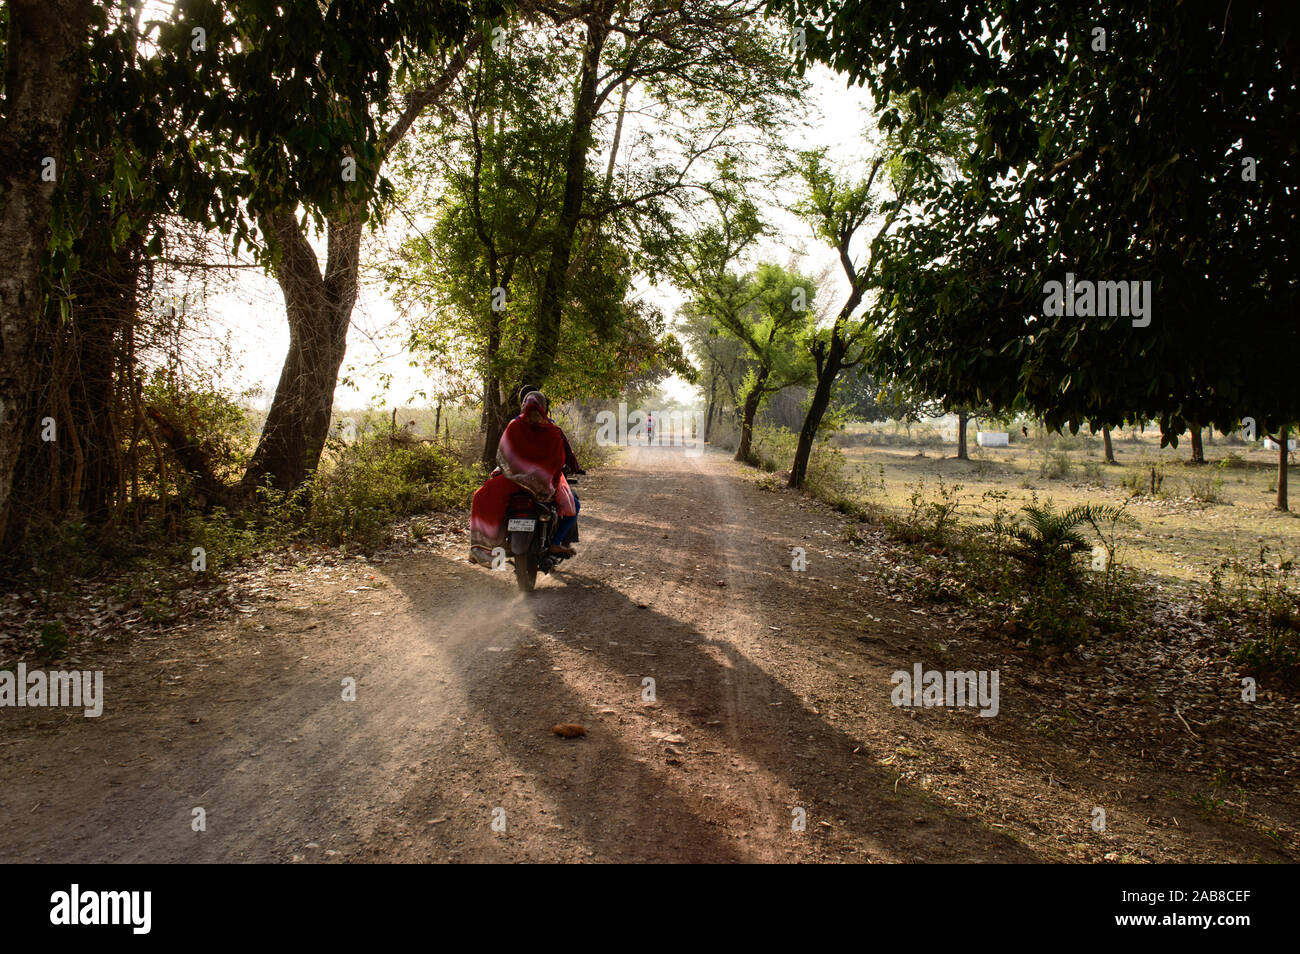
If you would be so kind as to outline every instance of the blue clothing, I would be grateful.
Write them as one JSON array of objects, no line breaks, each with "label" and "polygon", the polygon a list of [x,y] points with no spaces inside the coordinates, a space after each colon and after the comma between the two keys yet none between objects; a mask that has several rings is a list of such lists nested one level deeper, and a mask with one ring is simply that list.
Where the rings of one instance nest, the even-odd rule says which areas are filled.
[{"label": "blue clothing", "polygon": [[580,511],[580,502],[577,494],[573,493],[575,512],[574,516],[562,517],[557,521],[552,540],[552,544],[564,544],[569,534],[576,525],[577,516]]}]

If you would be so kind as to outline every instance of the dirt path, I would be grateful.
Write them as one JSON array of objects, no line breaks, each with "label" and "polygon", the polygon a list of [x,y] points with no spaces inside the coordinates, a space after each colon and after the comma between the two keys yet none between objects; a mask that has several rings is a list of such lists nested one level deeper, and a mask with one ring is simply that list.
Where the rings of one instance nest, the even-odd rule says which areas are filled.
[{"label": "dirt path", "polygon": [[[690,457],[679,448],[640,448],[582,484],[581,555],[524,598],[509,571],[494,574],[466,562],[464,541],[382,564],[356,560],[276,574],[267,583],[276,596],[241,620],[143,640],[80,663],[105,670],[106,706],[98,720],[60,710],[0,709],[0,861],[982,861],[1101,860],[1108,852],[1132,860],[1295,860],[1287,841],[1247,825],[1175,810],[1182,782],[1146,770],[1138,753],[1082,751],[1030,731],[1014,673],[1003,671],[1000,716],[980,719],[972,710],[907,710],[890,704],[890,673],[950,652],[946,625],[872,587],[840,545],[842,519],[802,496],[765,492],[721,454]],[[1295,795],[1251,807],[1294,831]],[[588,737],[563,741],[548,731],[555,722],[581,722]],[[1112,805],[1107,832],[1092,831],[1093,807]],[[809,552],[806,573],[789,568],[795,545]],[[971,658],[961,668],[998,668],[997,659]],[[191,830],[197,807],[206,811],[206,831]],[[346,678],[356,679],[356,701],[342,699]]]}]

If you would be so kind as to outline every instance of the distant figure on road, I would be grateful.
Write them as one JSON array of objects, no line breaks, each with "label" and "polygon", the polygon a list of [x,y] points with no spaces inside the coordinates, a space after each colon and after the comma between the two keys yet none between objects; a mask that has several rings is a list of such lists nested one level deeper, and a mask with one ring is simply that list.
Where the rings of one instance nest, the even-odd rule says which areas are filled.
[{"label": "distant figure on road", "polygon": [[647,413],[647,444],[653,444],[653,432],[654,424],[652,411]]}]

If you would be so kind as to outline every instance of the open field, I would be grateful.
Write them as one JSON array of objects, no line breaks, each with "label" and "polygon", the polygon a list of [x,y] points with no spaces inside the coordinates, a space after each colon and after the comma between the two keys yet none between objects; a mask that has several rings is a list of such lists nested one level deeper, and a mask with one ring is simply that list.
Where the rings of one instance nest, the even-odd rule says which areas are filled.
[{"label": "open field", "polygon": [[[865,486],[865,497],[896,516],[910,513],[912,495],[919,490],[922,501],[939,499],[941,481],[950,493],[956,486],[961,521],[988,520],[998,504],[995,494],[1006,493],[1002,506],[1014,513],[1027,503],[1051,501],[1059,510],[1086,503],[1122,505],[1135,522],[1121,532],[1121,561],[1175,584],[1206,582],[1212,569],[1227,557],[1256,558],[1261,547],[1268,547],[1270,559],[1300,556],[1300,517],[1275,510],[1276,452],[1225,440],[1206,442],[1204,465],[1189,465],[1190,449],[1186,440],[1177,448],[1160,448],[1158,436],[1116,432],[1113,439],[1117,465],[1104,465],[1101,436],[1026,438],[1016,431],[1008,448],[978,448],[973,429],[969,439],[970,461],[957,460],[955,442],[940,442],[932,428],[913,428],[912,440],[889,425],[851,425],[839,437],[845,454]],[[1150,494],[1152,468],[1158,483],[1157,494]],[[1134,496],[1134,486],[1141,485],[1147,492]]]}]

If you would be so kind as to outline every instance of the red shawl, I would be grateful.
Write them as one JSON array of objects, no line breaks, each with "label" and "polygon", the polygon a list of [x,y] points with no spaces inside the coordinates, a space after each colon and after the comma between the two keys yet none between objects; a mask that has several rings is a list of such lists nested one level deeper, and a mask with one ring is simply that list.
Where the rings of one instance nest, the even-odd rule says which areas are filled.
[{"label": "red shawl", "polygon": [[562,431],[546,417],[536,424],[530,424],[520,415],[508,424],[498,446],[497,457],[502,473],[486,481],[474,495],[471,512],[471,559],[490,564],[492,549],[503,544],[506,506],[511,495],[522,485],[542,499],[549,499],[554,493],[559,516],[572,516],[576,511],[571,493],[562,472],[565,461],[565,440]]}]

